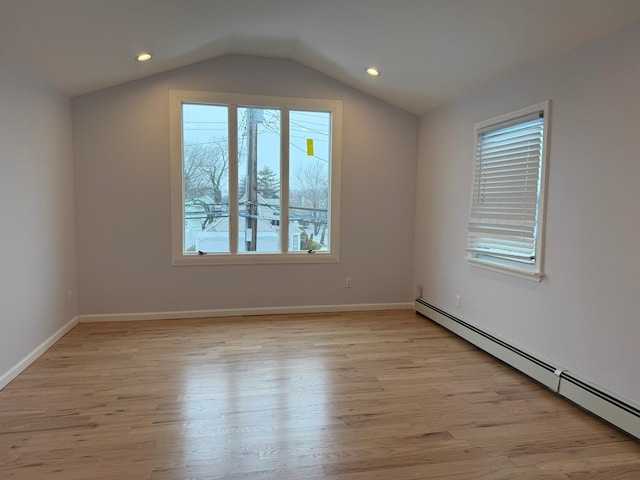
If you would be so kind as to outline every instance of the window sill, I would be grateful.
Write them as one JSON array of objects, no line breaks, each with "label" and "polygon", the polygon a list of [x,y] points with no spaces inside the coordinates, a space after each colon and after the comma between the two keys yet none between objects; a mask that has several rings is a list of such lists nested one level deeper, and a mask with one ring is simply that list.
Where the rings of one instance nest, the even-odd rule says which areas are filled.
[{"label": "window sill", "polygon": [[466,258],[472,266],[489,270],[514,276],[532,281],[538,282],[542,281],[543,273],[532,268],[528,270],[527,266],[520,266],[513,262],[506,260],[491,258],[492,257],[482,258],[467,256]]},{"label": "window sill", "polygon": [[225,265],[274,265],[297,264],[316,264],[339,263],[339,256],[335,253],[325,253],[317,252],[315,253],[267,254],[252,253],[231,255],[227,254],[185,255],[174,256],[172,263],[173,266]]}]

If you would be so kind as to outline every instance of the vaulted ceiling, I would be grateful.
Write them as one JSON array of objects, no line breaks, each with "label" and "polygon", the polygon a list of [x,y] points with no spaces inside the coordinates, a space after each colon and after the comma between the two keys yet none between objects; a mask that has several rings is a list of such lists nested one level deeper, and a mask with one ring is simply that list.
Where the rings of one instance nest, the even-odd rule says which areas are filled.
[{"label": "vaulted ceiling", "polygon": [[[490,83],[560,55],[640,20],[640,0],[0,0],[0,53],[30,68],[62,92],[71,97],[226,54],[248,54],[292,59],[413,113],[420,114]],[[145,64],[134,61],[135,55],[142,51],[150,51],[155,57]],[[367,77],[365,67],[376,65],[382,73],[378,78]]]}]

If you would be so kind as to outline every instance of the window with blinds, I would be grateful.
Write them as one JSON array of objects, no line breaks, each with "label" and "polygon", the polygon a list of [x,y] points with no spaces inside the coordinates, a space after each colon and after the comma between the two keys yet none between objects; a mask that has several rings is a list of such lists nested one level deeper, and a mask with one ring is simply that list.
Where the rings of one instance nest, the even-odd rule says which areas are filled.
[{"label": "window with blinds", "polygon": [[539,278],[542,274],[542,243],[543,209],[546,151],[546,140],[548,124],[548,101],[522,110],[480,123],[475,125],[476,142],[471,207],[468,228],[467,258],[475,263]]}]

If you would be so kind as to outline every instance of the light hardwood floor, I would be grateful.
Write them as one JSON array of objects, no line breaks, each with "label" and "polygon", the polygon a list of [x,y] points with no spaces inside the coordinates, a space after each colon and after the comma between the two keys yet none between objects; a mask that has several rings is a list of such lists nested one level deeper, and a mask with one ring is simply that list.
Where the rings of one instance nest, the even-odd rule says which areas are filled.
[{"label": "light hardwood floor", "polygon": [[185,479],[418,480],[640,479],[640,444],[562,399],[412,311],[84,324],[78,325],[0,393],[0,478],[61,480],[126,479]]}]

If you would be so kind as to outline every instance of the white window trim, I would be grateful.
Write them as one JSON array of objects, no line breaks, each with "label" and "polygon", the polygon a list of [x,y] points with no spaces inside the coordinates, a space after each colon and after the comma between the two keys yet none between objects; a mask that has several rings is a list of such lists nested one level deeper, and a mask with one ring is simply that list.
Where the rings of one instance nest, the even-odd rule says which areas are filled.
[{"label": "white window trim", "polygon": [[[170,90],[170,144],[171,190],[171,220],[172,264],[176,266],[193,265],[231,265],[339,263],[341,175],[342,116],[342,102],[338,100],[315,99],[222,93],[216,92]],[[196,103],[231,106],[231,119],[235,118],[238,106],[251,106],[271,108],[283,108],[281,144],[281,203],[287,207],[281,210],[283,216],[288,209],[288,176],[289,170],[288,117],[289,110],[315,110],[332,112],[331,160],[331,181],[329,205],[330,219],[330,252],[288,252],[288,241],[281,242],[286,251],[282,253],[254,253],[250,252],[210,253],[206,255],[184,254],[183,249],[184,236],[183,207],[182,139],[182,107],[183,103]],[[237,187],[238,177],[237,162],[230,162],[229,177],[231,188]],[[230,158],[237,158],[237,137],[229,134],[229,150]],[[238,214],[237,198],[232,194],[230,188],[230,217]],[[281,234],[283,239],[288,239],[288,221],[281,221]],[[236,245],[238,233],[230,229],[231,245]]]},{"label": "white window trim", "polygon": [[[467,252],[466,258],[472,266],[506,274],[538,282],[542,280],[544,273],[545,214],[546,208],[546,189],[547,179],[548,145],[550,133],[550,99],[543,102],[486,120],[474,124],[472,186],[471,191],[472,193],[475,180],[475,172],[478,132],[489,127],[512,121],[518,118],[542,111],[544,116],[544,131],[541,154],[540,181],[540,193],[538,201],[537,213],[538,217],[536,247],[536,261],[533,265],[471,252]],[[470,203],[474,202],[472,197]]]}]

